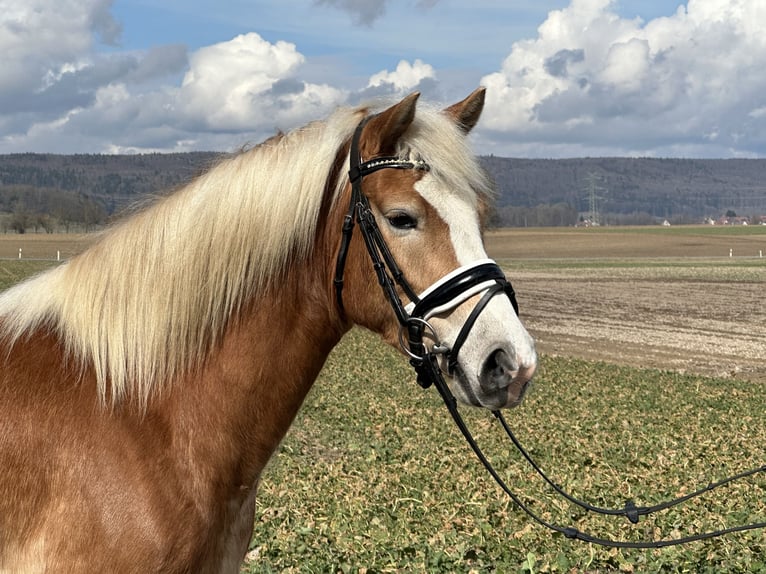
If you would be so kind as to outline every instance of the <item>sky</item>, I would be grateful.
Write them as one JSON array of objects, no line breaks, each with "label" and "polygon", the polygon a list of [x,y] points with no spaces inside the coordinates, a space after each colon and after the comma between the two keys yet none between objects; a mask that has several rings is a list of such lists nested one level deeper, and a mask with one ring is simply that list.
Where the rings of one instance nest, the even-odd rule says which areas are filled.
[{"label": "sky", "polygon": [[235,150],[326,116],[338,107],[380,100],[392,102],[416,90],[423,100],[446,106],[460,100],[480,85],[488,89],[483,117],[471,137],[476,153],[510,157],[766,157],[766,1],[755,0],[211,0],[0,0],[0,153],[131,153]]}]

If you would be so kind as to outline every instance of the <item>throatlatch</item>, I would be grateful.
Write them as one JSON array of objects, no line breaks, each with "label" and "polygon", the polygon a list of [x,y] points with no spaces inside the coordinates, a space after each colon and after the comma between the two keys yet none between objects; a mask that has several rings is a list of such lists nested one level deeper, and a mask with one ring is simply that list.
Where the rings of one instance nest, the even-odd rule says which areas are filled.
[{"label": "throatlatch", "polygon": [[[350,206],[343,225],[341,246],[337,258],[334,282],[339,310],[344,312],[342,295],[344,268],[354,227],[358,223],[379,282],[400,324],[400,343],[416,372],[418,383],[424,388],[433,385],[439,393],[456,425],[479,460],[500,487],[518,507],[537,523],[568,538],[613,548],[647,549],[674,546],[737,532],[766,528],[766,522],[758,522],[674,539],[634,542],[599,538],[572,527],[565,527],[545,520],[533,511],[507,486],[478,445],[458,411],[457,402],[446,384],[438,360],[438,355],[446,355],[449,375],[454,374],[460,350],[479,316],[494,296],[505,293],[518,316],[519,311],[513,288],[498,265],[490,259],[478,261],[455,270],[439,280],[418,296],[406,280],[382,237],[367,199],[362,190],[363,177],[381,169],[408,169],[429,170],[428,164],[394,157],[382,157],[362,162],[359,149],[360,136],[369,116],[357,126],[351,141],[349,176],[352,188]],[[591,505],[570,495],[545,474],[522,446],[499,411],[491,411],[507,435],[522,455],[540,476],[560,495],[589,512],[613,516],[624,516],[635,525],[640,518],[675,506],[725,485],[766,471],[766,464],[711,484],[684,496],[652,506],[638,506],[630,499],[623,508],[610,509]],[[427,320],[432,316],[450,311],[480,293],[481,297],[473,308],[451,348],[442,344]],[[411,301],[403,306],[397,291],[397,284]],[[424,342],[426,331],[434,341],[429,349]]]}]

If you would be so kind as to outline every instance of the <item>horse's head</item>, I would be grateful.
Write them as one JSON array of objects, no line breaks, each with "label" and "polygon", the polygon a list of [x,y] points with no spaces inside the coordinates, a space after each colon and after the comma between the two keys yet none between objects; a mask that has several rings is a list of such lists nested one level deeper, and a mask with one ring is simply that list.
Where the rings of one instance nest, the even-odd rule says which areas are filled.
[{"label": "horse's head", "polygon": [[[357,231],[349,246],[345,275],[339,303],[349,319],[382,334],[392,345],[401,346],[406,354],[422,355],[424,349],[405,342],[421,336],[424,347],[440,354],[440,365],[455,396],[464,403],[493,409],[518,405],[536,368],[535,344],[517,317],[512,290],[495,264],[487,259],[482,237],[482,219],[492,189],[466,142],[466,134],[476,125],[484,104],[483,88],[443,111],[416,109],[417,93],[361,123],[350,147],[351,180],[357,182],[347,187],[360,227],[364,227],[364,213],[368,207],[382,240],[373,248],[393,276],[399,267],[404,280],[392,290],[396,293],[393,304],[380,288],[368,252],[371,239],[367,237],[367,247]],[[386,262],[386,247],[393,256]]]}]

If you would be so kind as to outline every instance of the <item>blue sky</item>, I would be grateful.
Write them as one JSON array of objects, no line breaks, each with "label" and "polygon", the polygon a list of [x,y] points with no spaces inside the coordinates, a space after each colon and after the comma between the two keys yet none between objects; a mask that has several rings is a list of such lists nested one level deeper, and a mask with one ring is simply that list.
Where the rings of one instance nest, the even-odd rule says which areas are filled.
[{"label": "blue sky", "polygon": [[[192,50],[254,31],[270,42],[285,40],[295,43],[309,57],[338,54],[367,56],[356,63],[371,73],[390,63],[391,54],[398,52],[401,57],[410,58],[435,54],[435,64],[446,64],[452,58],[467,59],[478,53],[481,64],[493,69],[505,55],[504,51],[516,40],[535,37],[537,28],[552,10],[559,10],[570,5],[570,0],[550,0],[538,2],[507,0],[464,2],[374,2],[385,7],[384,14],[369,21],[360,21],[361,10],[354,10],[349,3],[294,0],[269,1],[257,0],[246,2],[211,0],[177,1],[116,0],[113,4],[113,15],[124,26],[119,45],[126,49],[145,49],[159,44],[182,43]],[[645,20],[672,14],[683,3],[664,0],[622,0],[612,4],[616,13],[627,18],[641,17]],[[447,42],[456,36],[461,39],[468,37],[479,41],[468,54],[460,54]],[[407,31],[422,27],[430,28],[426,37],[412,37]]]},{"label": "blue sky", "polygon": [[186,0],[0,0],[0,47],[7,63],[0,67],[0,153],[28,152],[97,153],[235,149],[326,115],[336,107],[376,98],[396,99],[418,89],[426,100],[445,105],[459,100],[481,84],[488,88],[487,109],[473,137],[477,152],[518,157],[635,156],[713,157],[763,157],[766,153],[766,74],[761,74],[766,55],[766,3],[761,0],[557,0],[533,2],[517,0],[464,1],[442,0]]},{"label": "blue sky", "polygon": [[[113,5],[113,13],[123,27],[120,44],[123,49],[144,50],[157,45],[179,43],[193,50],[254,31],[271,43],[283,40],[294,43],[307,58],[342,60],[349,78],[372,75],[380,70],[393,67],[399,60],[419,58],[438,68],[472,70],[477,77],[496,70],[515,40],[535,37],[537,28],[551,11],[568,7],[570,0],[550,0],[539,2],[524,0],[503,0],[464,2],[439,1],[432,4],[413,1],[387,2],[359,2],[386,7],[382,15],[367,21],[360,21],[362,9],[353,10],[353,2],[322,3],[303,0],[240,1],[200,0],[189,1],[169,0],[162,2],[138,0],[117,0]],[[624,17],[649,19],[672,14],[679,5],[667,0],[623,0],[614,4],[615,11]]]}]

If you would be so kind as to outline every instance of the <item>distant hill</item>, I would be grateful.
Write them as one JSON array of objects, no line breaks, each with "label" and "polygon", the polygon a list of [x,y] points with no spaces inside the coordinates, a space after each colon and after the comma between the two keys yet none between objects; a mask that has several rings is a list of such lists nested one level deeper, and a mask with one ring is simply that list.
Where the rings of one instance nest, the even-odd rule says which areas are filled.
[{"label": "distant hill", "polygon": [[598,211],[604,214],[617,214],[624,215],[645,213],[657,218],[674,218],[685,217],[694,219],[721,215],[730,210],[742,215],[766,214],[766,159],[698,159],[609,158],[553,159],[510,159],[490,156],[482,158],[483,165],[496,180],[499,192],[498,208],[512,206],[529,208],[540,205],[567,204],[585,213],[590,210],[589,200],[590,188],[595,188]]},{"label": "distant hill", "polygon": [[[742,215],[766,214],[766,159],[709,160],[632,158],[514,159],[486,156],[479,159],[497,183],[498,197],[494,221],[497,225],[571,225],[596,209],[603,220],[612,223],[647,222],[656,219],[699,220],[707,216],[717,217],[730,210]],[[217,153],[197,152],[180,154],[113,155],[63,155],[29,154],[0,155],[0,214],[6,214],[0,221],[6,230],[60,224],[99,224],[129,204],[149,195],[166,193],[204,171],[222,155]]]},{"label": "distant hill", "polygon": [[70,155],[24,154],[0,155],[0,230],[6,232],[77,230],[89,230],[102,224],[126,207],[152,195],[163,194],[177,187],[208,168],[221,154],[199,153],[129,155]]},{"label": "distant hill", "polygon": [[[109,214],[142,196],[165,192],[187,181],[192,177],[208,168],[220,154],[204,152],[174,154],[108,155],[87,154],[77,155],[25,154],[0,155],[0,192],[19,186],[40,189],[51,189],[83,195],[102,201]],[[0,209],[6,207],[0,202]]]}]

